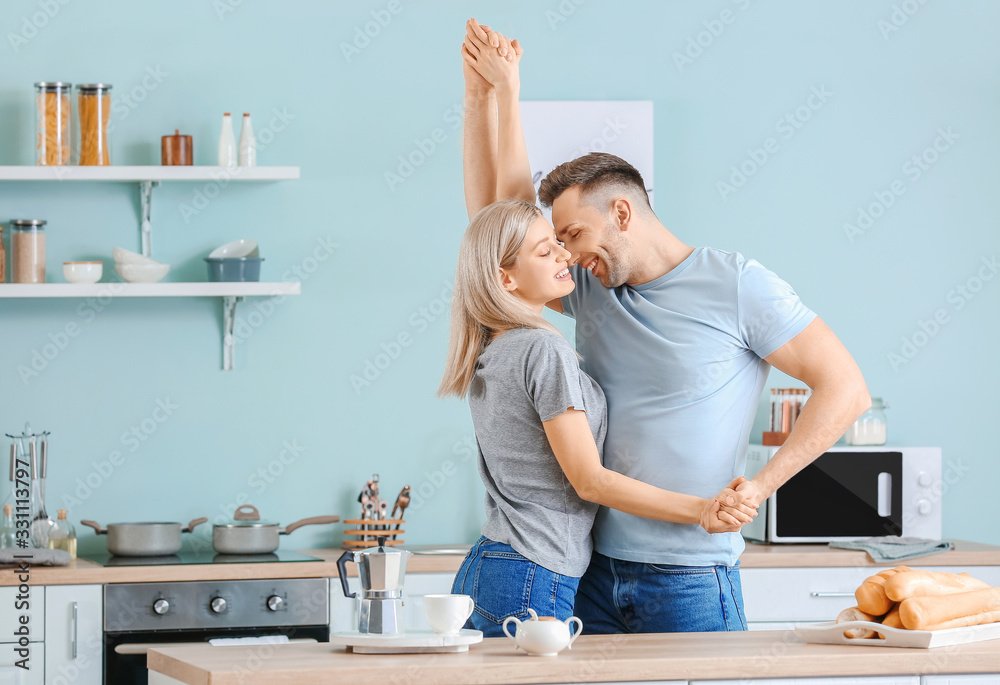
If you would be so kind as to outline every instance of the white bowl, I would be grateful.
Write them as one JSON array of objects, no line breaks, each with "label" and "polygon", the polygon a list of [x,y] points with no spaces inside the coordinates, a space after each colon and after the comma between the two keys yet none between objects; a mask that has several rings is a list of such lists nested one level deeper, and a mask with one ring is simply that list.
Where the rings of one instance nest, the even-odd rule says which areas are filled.
[{"label": "white bowl", "polygon": [[156,263],[152,264],[128,264],[116,263],[115,268],[119,276],[125,281],[131,283],[154,283],[159,281],[165,277],[169,271],[170,265]]},{"label": "white bowl", "polygon": [[249,239],[241,239],[223,245],[210,252],[209,258],[239,258],[250,257],[254,258],[259,257],[259,251],[257,241]]},{"label": "white bowl", "polygon": [[77,262],[63,262],[63,274],[66,281],[70,283],[95,283],[99,281],[103,274],[103,262],[97,261],[81,261]]},{"label": "white bowl", "polygon": [[137,253],[118,247],[113,247],[113,257],[116,264],[152,265],[161,265],[161,263]]}]

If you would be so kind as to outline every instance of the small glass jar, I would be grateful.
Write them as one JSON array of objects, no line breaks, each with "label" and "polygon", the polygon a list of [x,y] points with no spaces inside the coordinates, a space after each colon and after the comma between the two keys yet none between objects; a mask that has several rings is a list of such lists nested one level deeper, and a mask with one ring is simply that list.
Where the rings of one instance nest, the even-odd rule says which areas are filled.
[{"label": "small glass jar", "polygon": [[10,247],[12,255],[12,283],[45,283],[45,246],[46,240],[44,230],[46,221],[33,219],[19,219],[10,221],[12,230]]},{"label": "small glass jar", "polygon": [[111,104],[110,90],[113,86],[106,84],[79,84],[77,88],[77,104],[76,113],[78,133],[78,165],[83,166],[110,166],[108,126]]},{"label": "small glass jar", "polygon": [[36,165],[70,165],[71,143],[71,84],[63,82],[39,82],[35,84],[36,116]]},{"label": "small glass jar", "polygon": [[885,411],[888,407],[881,397],[872,397],[871,406],[850,428],[845,437],[848,445],[861,446],[872,446],[885,445],[887,441],[887,421]]}]

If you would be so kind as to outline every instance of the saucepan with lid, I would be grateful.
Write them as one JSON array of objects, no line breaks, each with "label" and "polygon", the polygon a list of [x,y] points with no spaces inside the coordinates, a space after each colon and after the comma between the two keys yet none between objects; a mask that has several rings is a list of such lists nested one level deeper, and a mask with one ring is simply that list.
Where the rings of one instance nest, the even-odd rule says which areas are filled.
[{"label": "saucepan with lid", "polygon": [[329,524],[340,521],[339,516],[319,516],[302,519],[292,523],[281,529],[278,523],[260,519],[259,511],[252,505],[246,504],[237,508],[231,521],[226,523],[213,525],[213,549],[220,554],[265,554],[273,552],[279,548],[279,536],[288,534],[305,525]]}]

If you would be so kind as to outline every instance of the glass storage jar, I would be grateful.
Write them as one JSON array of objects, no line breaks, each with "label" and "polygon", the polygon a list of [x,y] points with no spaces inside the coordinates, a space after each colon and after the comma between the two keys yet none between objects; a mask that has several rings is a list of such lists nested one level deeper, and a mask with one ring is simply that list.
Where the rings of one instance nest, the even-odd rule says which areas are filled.
[{"label": "glass storage jar", "polygon": [[846,441],[848,445],[861,446],[874,446],[887,444],[887,421],[885,411],[889,406],[880,397],[872,397],[871,402],[871,407],[851,426],[846,435]]},{"label": "glass storage jar", "polygon": [[106,84],[81,84],[76,87],[78,95],[76,113],[78,133],[78,164],[82,166],[110,166],[108,132],[108,123],[111,106],[110,90],[113,86]]},{"label": "glass storage jar", "polygon": [[36,165],[70,165],[71,135],[71,84],[63,82],[37,82],[35,86],[36,116]]},{"label": "glass storage jar", "polygon": [[18,219],[10,221],[11,231],[10,248],[12,255],[11,283],[45,283],[45,238],[44,227],[47,221],[34,219]]}]

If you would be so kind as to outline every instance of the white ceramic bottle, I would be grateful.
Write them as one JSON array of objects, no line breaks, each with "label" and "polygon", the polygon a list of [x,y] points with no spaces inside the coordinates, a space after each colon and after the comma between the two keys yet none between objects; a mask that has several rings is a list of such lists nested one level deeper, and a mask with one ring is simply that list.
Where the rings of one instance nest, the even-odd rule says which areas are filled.
[{"label": "white ceramic bottle", "polygon": [[218,165],[224,167],[234,167],[237,163],[237,152],[235,138],[230,113],[226,112],[223,117],[222,130],[219,141],[218,152]]},{"label": "white ceramic bottle", "polygon": [[247,166],[251,167],[257,165],[257,147],[255,138],[253,133],[251,120],[249,112],[243,114],[241,133],[239,141],[239,166]]}]

